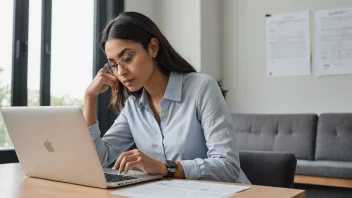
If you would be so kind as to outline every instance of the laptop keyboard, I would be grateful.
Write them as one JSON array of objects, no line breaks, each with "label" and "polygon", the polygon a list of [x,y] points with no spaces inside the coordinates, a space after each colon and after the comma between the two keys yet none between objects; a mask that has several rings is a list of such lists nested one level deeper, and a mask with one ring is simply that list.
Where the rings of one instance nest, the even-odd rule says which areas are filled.
[{"label": "laptop keyboard", "polygon": [[116,174],[104,173],[105,177],[107,182],[114,182],[125,181],[130,180],[137,179],[137,178],[129,176],[117,175]]}]

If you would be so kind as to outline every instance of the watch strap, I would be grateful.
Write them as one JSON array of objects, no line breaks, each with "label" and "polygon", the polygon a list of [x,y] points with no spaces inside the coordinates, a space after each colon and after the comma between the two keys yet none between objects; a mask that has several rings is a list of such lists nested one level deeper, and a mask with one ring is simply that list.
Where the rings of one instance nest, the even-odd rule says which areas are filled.
[{"label": "watch strap", "polygon": [[165,164],[168,170],[167,178],[173,178],[176,171],[177,165],[175,162],[168,160],[165,162]]}]

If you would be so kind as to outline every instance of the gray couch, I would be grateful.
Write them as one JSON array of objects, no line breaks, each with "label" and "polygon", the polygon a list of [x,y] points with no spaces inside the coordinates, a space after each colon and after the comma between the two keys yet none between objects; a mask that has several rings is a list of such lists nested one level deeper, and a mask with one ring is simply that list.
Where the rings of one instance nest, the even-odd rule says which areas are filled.
[{"label": "gray couch", "polygon": [[[311,176],[316,176],[313,178],[333,178],[346,183],[351,186],[346,188],[352,188],[352,113],[325,113],[320,115],[314,114],[232,114],[237,137],[238,150],[253,151],[278,151],[291,152],[296,155],[297,160],[296,175]],[[335,185],[331,181],[327,179],[326,186],[339,186],[339,184]]]}]

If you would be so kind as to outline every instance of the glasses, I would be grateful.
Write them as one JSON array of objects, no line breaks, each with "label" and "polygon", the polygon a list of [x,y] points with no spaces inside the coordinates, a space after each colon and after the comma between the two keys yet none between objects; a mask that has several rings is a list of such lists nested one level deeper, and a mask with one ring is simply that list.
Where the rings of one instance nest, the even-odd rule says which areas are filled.
[{"label": "glasses", "polygon": [[118,66],[120,66],[125,69],[130,67],[132,62],[133,57],[143,46],[142,44],[142,46],[135,51],[135,52],[127,54],[124,54],[117,63],[110,65],[112,64],[107,63],[104,65],[104,69],[105,69],[111,73],[112,74],[113,74],[117,73],[118,69]]}]

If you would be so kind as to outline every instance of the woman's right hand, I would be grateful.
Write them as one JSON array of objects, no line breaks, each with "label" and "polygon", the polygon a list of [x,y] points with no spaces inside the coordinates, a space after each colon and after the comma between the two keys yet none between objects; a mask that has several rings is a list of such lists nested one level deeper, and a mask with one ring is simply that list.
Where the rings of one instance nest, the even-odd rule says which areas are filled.
[{"label": "woman's right hand", "polygon": [[118,92],[118,78],[104,69],[100,69],[99,71],[88,87],[86,91],[86,95],[95,96],[96,96],[106,91],[111,87],[112,91]]}]

